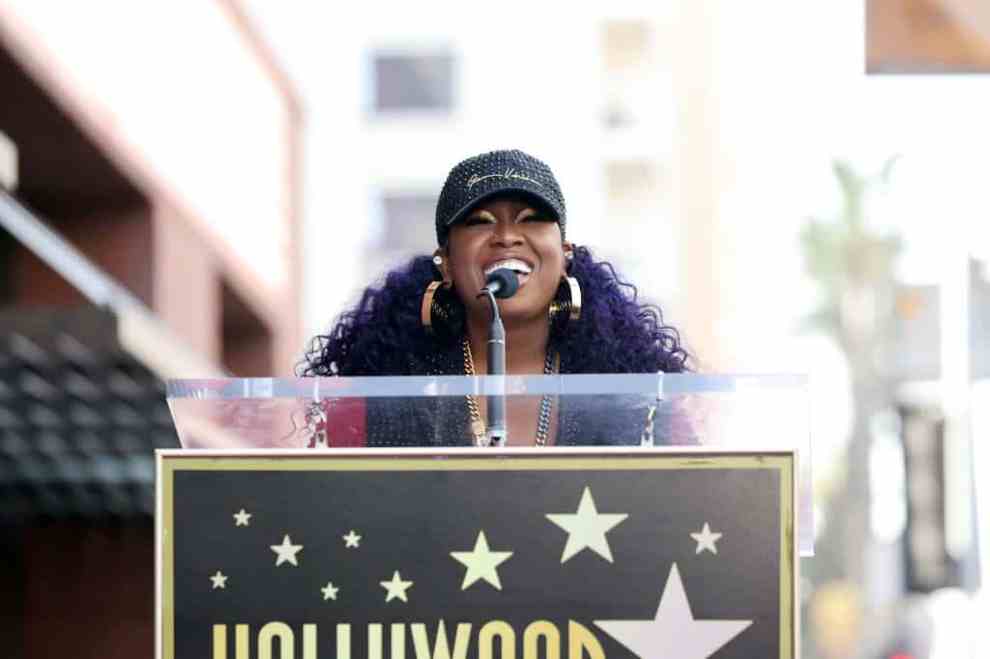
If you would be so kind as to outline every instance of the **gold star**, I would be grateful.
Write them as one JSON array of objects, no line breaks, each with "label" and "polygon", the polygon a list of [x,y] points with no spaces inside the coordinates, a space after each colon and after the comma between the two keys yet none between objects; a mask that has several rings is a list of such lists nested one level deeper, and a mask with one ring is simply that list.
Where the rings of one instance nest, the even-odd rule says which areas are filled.
[{"label": "gold star", "polygon": [[753,620],[718,620],[694,618],[676,562],[671,568],[660,598],[656,614],[652,620],[594,620],[595,624],[639,657],[665,657],[674,656],[684,659],[703,659],[709,657],[752,624]]},{"label": "gold star", "polygon": [[277,554],[276,567],[285,562],[289,562],[294,566],[298,566],[296,554],[304,547],[301,545],[292,545],[288,534],[286,534],[281,545],[273,545],[269,547]]},{"label": "gold star", "polygon": [[469,552],[451,552],[450,554],[453,558],[467,567],[461,590],[465,590],[471,585],[482,578],[497,589],[501,590],[500,580],[496,568],[514,554],[511,552],[494,552],[490,551],[484,532],[480,531],[473,550]]},{"label": "gold star", "polygon": [[716,542],[722,537],[722,533],[713,533],[710,528],[709,524],[705,521],[702,531],[697,533],[690,533],[691,537],[697,542],[696,554],[700,554],[703,551],[708,550],[717,555],[717,551]]},{"label": "gold star", "polygon": [[233,516],[235,520],[235,526],[249,526],[249,520],[252,514],[248,513],[242,508],[239,512],[234,514]]},{"label": "gold star", "polygon": [[216,574],[210,577],[210,579],[212,582],[212,589],[224,589],[227,581],[228,577],[224,575],[218,570]]},{"label": "gold star", "polygon": [[395,598],[397,598],[404,602],[408,602],[406,591],[413,585],[413,581],[402,581],[398,570],[396,570],[391,580],[380,582],[381,586],[385,588],[387,593],[385,602],[388,602]]},{"label": "gold star", "polygon": [[332,582],[328,582],[326,586],[320,589],[323,594],[324,601],[329,599],[336,600],[339,587],[334,587]]},{"label": "gold star", "polygon": [[548,519],[568,532],[568,538],[561,559],[561,564],[587,547],[611,563],[613,559],[605,534],[628,517],[628,514],[598,514],[589,486],[585,487],[576,514],[546,514]]},{"label": "gold star", "polygon": [[361,539],[361,536],[356,534],[356,533],[352,528],[347,535],[342,536],[345,542],[345,547],[350,548],[354,548],[359,547],[359,543]]}]

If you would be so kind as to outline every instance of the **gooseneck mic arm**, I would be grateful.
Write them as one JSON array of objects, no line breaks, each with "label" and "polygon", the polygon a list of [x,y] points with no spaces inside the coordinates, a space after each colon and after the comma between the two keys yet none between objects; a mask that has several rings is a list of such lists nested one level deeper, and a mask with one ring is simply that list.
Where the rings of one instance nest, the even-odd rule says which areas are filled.
[{"label": "gooseneck mic arm", "polygon": [[[491,273],[486,279],[486,285],[480,292],[478,297],[484,296],[489,300],[492,312],[487,349],[487,374],[491,376],[506,376],[506,344],[505,331],[498,308],[496,298],[505,299],[511,297],[518,288],[518,278],[512,270],[501,268]],[[504,380],[500,381],[497,393],[487,396],[487,438],[490,446],[504,446],[507,438],[506,413],[506,398]]]},{"label": "gooseneck mic arm", "polygon": [[[489,336],[487,344],[487,375],[504,376],[506,369],[505,338],[504,326],[501,320],[494,293],[486,288],[484,293],[489,301],[492,309],[492,319],[489,329]],[[487,397],[487,425],[486,432],[489,446],[504,446],[507,439],[504,381],[498,392]]]}]

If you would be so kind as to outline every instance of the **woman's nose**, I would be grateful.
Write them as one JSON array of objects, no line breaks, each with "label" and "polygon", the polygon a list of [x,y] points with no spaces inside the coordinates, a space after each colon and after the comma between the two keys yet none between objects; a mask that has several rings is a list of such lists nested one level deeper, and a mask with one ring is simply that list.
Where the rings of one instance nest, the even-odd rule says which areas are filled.
[{"label": "woman's nose", "polygon": [[518,225],[514,222],[510,221],[500,220],[496,225],[493,234],[493,243],[499,246],[510,246],[522,243],[522,236]]}]

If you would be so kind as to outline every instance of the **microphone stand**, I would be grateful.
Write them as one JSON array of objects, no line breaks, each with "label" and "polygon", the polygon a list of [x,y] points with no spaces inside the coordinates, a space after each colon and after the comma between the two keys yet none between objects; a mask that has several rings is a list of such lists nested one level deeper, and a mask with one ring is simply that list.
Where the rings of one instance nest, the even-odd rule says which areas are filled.
[{"label": "microphone stand", "polygon": [[497,381],[498,393],[486,396],[487,406],[487,435],[489,446],[499,447],[504,446],[507,438],[506,413],[506,394],[504,377],[506,373],[506,349],[505,330],[500,315],[494,293],[486,287],[483,291],[490,303],[492,311],[492,319],[489,330],[489,337],[487,347],[487,375],[492,376],[500,376]]}]

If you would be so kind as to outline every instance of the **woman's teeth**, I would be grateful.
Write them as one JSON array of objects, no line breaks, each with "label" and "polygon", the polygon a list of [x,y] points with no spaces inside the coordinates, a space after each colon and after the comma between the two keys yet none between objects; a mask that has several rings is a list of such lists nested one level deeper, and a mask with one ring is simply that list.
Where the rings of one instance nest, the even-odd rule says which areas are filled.
[{"label": "woman's teeth", "polygon": [[525,262],[517,259],[505,259],[494,263],[485,268],[483,273],[486,277],[496,270],[504,268],[512,270],[520,275],[527,275],[532,272],[532,268]]}]

